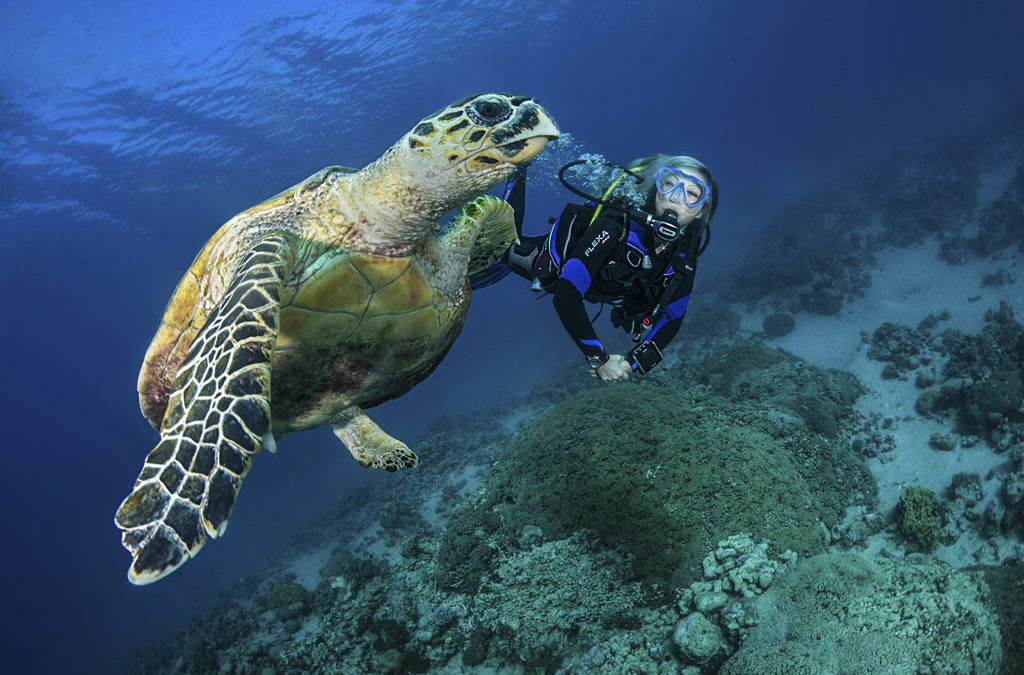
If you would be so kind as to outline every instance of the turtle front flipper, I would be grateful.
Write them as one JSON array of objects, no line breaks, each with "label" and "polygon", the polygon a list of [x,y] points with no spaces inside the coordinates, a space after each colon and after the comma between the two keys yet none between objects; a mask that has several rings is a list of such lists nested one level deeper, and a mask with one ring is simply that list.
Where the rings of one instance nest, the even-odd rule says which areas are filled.
[{"label": "turtle front flipper", "polygon": [[418,460],[416,454],[404,444],[383,431],[363,410],[356,406],[351,406],[333,419],[330,424],[336,436],[345,444],[349,451],[361,466],[371,468],[379,468],[391,472],[406,468],[414,468]]},{"label": "turtle front flipper", "polygon": [[127,577],[134,584],[147,584],[162,578],[196,555],[209,537],[223,534],[241,482],[250,468],[252,456],[261,446],[270,426],[271,367],[277,334],[282,286],[295,257],[285,236],[273,233],[254,243],[222,298],[190,346],[188,355],[176,375],[161,428],[161,440],[147,457],[132,493],[121,503],[114,522],[122,531],[122,543],[134,556]]},{"label": "turtle front flipper", "polygon": [[482,271],[500,258],[509,245],[518,240],[515,224],[514,208],[507,202],[491,195],[483,195],[469,202],[460,209],[444,230],[441,237],[442,244],[454,252],[465,252],[469,255],[467,268],[470,275]]}]

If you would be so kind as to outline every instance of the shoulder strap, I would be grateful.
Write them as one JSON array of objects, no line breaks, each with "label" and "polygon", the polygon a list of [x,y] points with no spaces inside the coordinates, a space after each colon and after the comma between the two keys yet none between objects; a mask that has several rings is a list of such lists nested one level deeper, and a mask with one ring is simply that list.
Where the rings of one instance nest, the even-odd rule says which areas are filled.
[{"label": "shoulder strap", "polygon": [[[628,218],[625,214],[620,214],[620,218],[618,220],[619,226],[619,235],[615,251],[613,255],[616,260],[620,260],[628,240],[630,229]],[[595,220],[597,215],[595,212]]]},{"label": "shoulder strap", "polygon": [[676,270],[674,277],[666,286],[655,305],[642,321],[644,328],[649,328],[657,322],[664,311],[667,302],[674,294],[685,277],[693,275],[704,231],[703,223],[688,227],[688,244],[685,256],[681,255],[677,249],[673,256],[672,263]]}]

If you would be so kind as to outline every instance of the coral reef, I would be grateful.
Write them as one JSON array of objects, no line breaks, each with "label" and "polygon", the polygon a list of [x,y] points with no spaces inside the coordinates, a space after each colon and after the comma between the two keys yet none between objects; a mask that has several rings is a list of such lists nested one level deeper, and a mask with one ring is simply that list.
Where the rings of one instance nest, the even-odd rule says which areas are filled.
[{"label": "coral reef", "polygon": [[643,592],[625,557],[598,549],[581,535],[575,534],[568,539],[548,541],[524,551],[513,551],[497,559],[494,567],[484,578],[470,605],[474,621],[468,628],[477,656],[469,659],[463,654],[462,665],[475,665],[488,659],[523,664],[528,668],[553,669],[558,667],[574,641],[597,642],[614,633],[640,626],[637,609],[644,604]]},{"label": "coral reef", "polygon": [[971,569],[982,574],[990,590],[988,598],[988,606],[996,614],[1002,638],[1004,660],[1001,672],[1007,675],[1024,672],[1024,651],[1020,647],[1024,642],[1024,566],[1019,561],[1003,566],[980,566]]},{"label": "coral reef", "polygon": [[1000,257],[1013,250],[1024,251],[1024,164],[1017,168],[1014,177],[1004,190],[990,205],[983,209],[978,218],[978,232],[966,240],[966,248],[980,257]]},{"label": "coral reef", "polygon": [[960,572],[933,558],[915,554],[899,561],[870,561],[856,554],[832,553],[800,561],[777,579],[769,590],[750,604],[749,611],[756,620],[739,650],[721,667],[720,675],[849,672],[884,675],[922,672],[939,673],[998,673],[1003,657],[998,619],[987,605],[988,587],[979,572]]},{"label": "coral reef", "polygon": [[267,595],[265,602],[267,609],[274,611],[293,606],[297,604],[301,606],[305,606],[309,597],[309,592],[300,584],[293,582],[282,582],[273,587]]},{"label": "coral reef", "polygon": [[973,215],[978,205],[977,194],[979,179],[977,168],[961,160],[933,157],[922,157],[919,161],[901,166],[898,172],[894,171],[886,176],[885,187],[877,199],[881,206],[880,217],[887,243],[896,246],[906,246],[923,242],[930,237],[935,237],[959,230]]},{"label": "coral reef", "polygon": [[997,450],[1006,450],[1024,440],[1024,327],[1014,319],[1012,307],[1002,300],[998,309],[987,312],[984,326],[978,335],[967,335],[955,330],[936,331],[936,327],[943,317],[932,315],[915,328],[888,322],[881,324],[870,338],[869,357],[886,362],[883,378],[889,370],[892,377],[904,377],[907,372],[928,364],[934,364],[934,368],[915,377],[915,384],[923,388],[915,407],[918,413],[925,416],[940,416],[948,412],[956,412],[959,432],[966,436],[986,436]]},{"label": "coral reef", "polygon": [[787,413],[802,421],[810,429],[831,438],[837,438],[840,422],[850,415],[853,403],[865,390],[852,374],[836,370],[813,368],[794,356],[781,351],[773,351],[761,346],[740,344],[718,349],[704,360],[705,378],[715,392],[736,403],[751,402],[772,408],[768,418],[780,424],[779,413]]},{"label": "coral reef", "polygon": [[883,322],[874,332],[871,337],[868,353],[869,358],[887,362],[893,366],[898,376],[907,371],[916,369],[921,363],[919,356],[926,351],[926,338],[919,332],[907,326],[890,322]]},{"label": "coral reef", "polygon": [[[748,612],[750,600],[768,589],[779,573],[796,562],[798,554],[788,550],[773,558],[769,540],[756,541],[748,534],[744,533],[731,536],[719,542],[716,548],[705,557],[702,564],[702,578],[678,592],[678,608],[682,616],[673,638],[684,664],[702,666],[713,672],[738,646],[756,621]],[[717,649],[711,652],[710,639],[717,636]],[[686,624],[687,628],[680,632],[679,626]],[[709,626],[715,626],[716,630],[710,630]]]},{"label": "coral reef", "polygon": [[[876,265],[876,252],[884,246],[905,247],[931,241],[939,242],[939,257],[950,265],[959,265],[974,257],[1002,258],[1024,250],[1024,165],[1020,165],[1019,153],[1006,152],[1005,130],[968,131],[919,148],[905,149],[864,169],[863,173],[841,187],[822,186],[799,200],[784,205],[759,231],[745,257],[730,268],[717,285],[722,302],[712,304],[742,303],[748,311],[802,312],[835,316],[849,300],[862,296],[872,283],[872,270]],[[1017,168],[995,199],[985,204],[978,198],[984,177],[992,181],[992,172],[1003,172],[1006,162],[1014,162]]]},{"label": "coral reef", "polygon": [[1009,457],[1011,461],[1011,469],[1002,478],[1001,487],[996,499],[990,502],[984,513],[984,524],[987,531],[991,534],[1005,534],[1019,527],[1024,521],[1024,447],[1018,446],[1009,452]]},{"label": "coral reef", "polygon": [[763,300],[779,313],[806,312],[834,316],[851,298],[860,297],[870,285],[870,269],[875,260],[871,247],[862,234],[872,217],[860,205],[833,191],[827,190],[781,210],[753,243],[753,254],[731,268],[728,276],[721,281],[721,295],[729,302],[745,303],[750,309]]},{"label": "coral reef", "polygon": [[[821,551],[826,542],[820,522],[831,528],[851,503],[870,503],[875,497],[874,482],[862,461],[846,445],[814,433],[819,426],[835,433],[821,417],[833,424],[841,414],[833,399],[820,397],[837,408],[824,413],[801,397],[788,397],[781,365],[787,362],[798,380],[816,381],[848,409],[858,388],[844,377],[832,378],[784,354],[753,347],[746,351],[752,363],[716,380],[715,390],[729,391],[733,401],[711,395],[696,399],[677,389],[638,384],[607,387],[572,398],[535,420],[514,438],[485,482],[485,490],[450,520],[439,551],[438,580],[444,587],[473,591],[496,558],[498,550],[512,547],[526,527],[537,527],[548,538],[564,538],[579,530],[591,530],[603,545],[633,555],[633,567],[647,582],[678,586],[692,583],[715,532],[744,530],[806,555]],[[755,364],[771,364],[762,386],[756,385]],[[749,381],[745,403],[733,402],[742,395],[736,384]],[[735,363],[739,359],[709,357],[710,369],[719,363]],[[629,410],[629,425],[622,425],[623,410]],[[776,400],[788,401],[794,408],[780,408]],[[812,420],[807,425],[792,409]]]},{"label": "coral reef", "polygon": [[765,334],[772,337],[781,337],[787,335],[792,332],[795,326],[795,319],[791,314],[783,313],[774,313],[766,316],[762,323],[762,327]]},{"label": "coral reef", "polygon": [[688,314],[686,331],[690,340],[701,339],[708,341],[717,341],[735,338],[740,331],[741,321],[740,315],[731,309],[727,303],[707,302],[702,307],[700,312],[694,312],[692,319]]}]

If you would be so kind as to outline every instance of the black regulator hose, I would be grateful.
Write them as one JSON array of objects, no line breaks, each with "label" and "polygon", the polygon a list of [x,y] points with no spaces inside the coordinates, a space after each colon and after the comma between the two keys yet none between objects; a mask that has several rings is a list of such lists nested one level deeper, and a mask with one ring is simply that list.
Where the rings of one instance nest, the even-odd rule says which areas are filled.
[{"label": "black regulator hose", "polygon": [[[593,163],[594,160],[581,159],[564,164],[559,171],[558,177],[561,183],[570,191],[579,196],[602,205],[608,208],[619,211],[636,220],[643,222],[649,217],[647,213],[629,208],[623,205],[609,202],[589,194],[572,185],[566,178],[565,174],[568,169],[584,164]],[[620,165],[604,160],[598,160],[601,164],[607,167],[621,170],[635,179],[639,184],[644,179],[633,171]]]}]

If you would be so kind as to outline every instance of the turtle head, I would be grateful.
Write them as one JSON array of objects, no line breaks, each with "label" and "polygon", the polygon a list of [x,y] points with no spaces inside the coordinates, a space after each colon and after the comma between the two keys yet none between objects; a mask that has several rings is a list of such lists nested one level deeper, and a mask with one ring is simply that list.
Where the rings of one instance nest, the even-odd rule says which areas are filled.
[{"label": "turtle head", "polygon": [[488,93],[462,99],[423,119],[395,145],[405,151],[409,168],[423,179],[421,184],[430,186],[439,193],[445,193],[448,210],[482,193],[509,176],[518,166],[528,163],[542,150],[546,143],[560,136],[557,125],[549,113],[530,97]]},{"label": "turtle head", "polygon": [[346,177],[347,204],[357,204],[360,214],[349,219],[358,224],[351,231],[376,252],[400,253],[431,232],[436,220],[446,213],[481,195],[535,157],[549,141],[560,136],[557,125],[546,110],[529,97],[490,93],[475,96],[456,102],[425,118],[397,142],[380,158],[356,174]]}]

